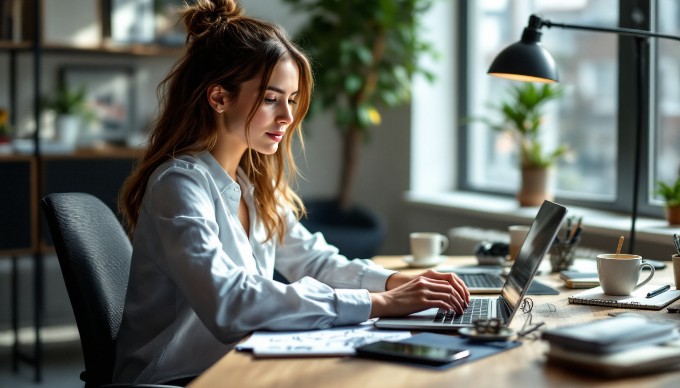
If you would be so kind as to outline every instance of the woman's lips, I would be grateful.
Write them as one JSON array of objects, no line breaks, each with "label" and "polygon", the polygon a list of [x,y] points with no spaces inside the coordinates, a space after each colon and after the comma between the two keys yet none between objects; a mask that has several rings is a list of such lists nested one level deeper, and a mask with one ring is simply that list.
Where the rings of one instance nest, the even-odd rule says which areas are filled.
[{"label": "woman's lips", "polygon": [[267,135],[273,140],[277,142],[278,142],[282,141],[283,137],[283,134],[284,136],[285,132],[267,132]]}]

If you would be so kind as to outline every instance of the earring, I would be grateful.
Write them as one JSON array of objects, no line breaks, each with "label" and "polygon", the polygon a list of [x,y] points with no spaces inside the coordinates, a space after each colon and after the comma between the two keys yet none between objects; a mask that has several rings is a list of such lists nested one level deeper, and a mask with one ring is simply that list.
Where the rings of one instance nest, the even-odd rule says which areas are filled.
[{"label": "earring", "polygon": [[217,111],[218,113],[222,114],[224,111],[222,107],[223,106],[218,106]]}]

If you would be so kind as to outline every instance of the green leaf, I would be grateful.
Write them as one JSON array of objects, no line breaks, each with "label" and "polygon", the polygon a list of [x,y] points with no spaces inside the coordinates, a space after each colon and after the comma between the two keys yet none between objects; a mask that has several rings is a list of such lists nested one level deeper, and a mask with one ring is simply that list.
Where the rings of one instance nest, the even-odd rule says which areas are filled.
[{"label": "green leaf", "polygon": [[656,181],[656,187],[655,194],[661,196],[665,201],[667,206],[680,206],[680,175],[673,184],[668,184],[662,181]]}]

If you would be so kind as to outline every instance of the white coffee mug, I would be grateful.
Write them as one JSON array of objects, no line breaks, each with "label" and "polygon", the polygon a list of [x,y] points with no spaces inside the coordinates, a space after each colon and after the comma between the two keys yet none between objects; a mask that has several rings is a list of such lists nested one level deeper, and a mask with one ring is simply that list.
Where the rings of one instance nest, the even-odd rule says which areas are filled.
[{"label": "white coffee mug", "polygon": [[515,260],[528,233],[531,226],[521,225],[512,225],[508,227],[510,239],[509,248],[509,260]]},{"label": "white coffee mug", "polygon": [[[642,263],[642,257],[638,255],[622,254],[602,254],[597,256],[597,265],[599,281],[604,293],[608,295],[617,296],[624,296],[629,295],[635,290],[639,288],[651,280],[654,275],[655,271],[654,267],[648,263]],[[650,273],[642,282],[638,283],[640,273],[644,267],[650,268]]]},{"label": "white coffee mug", "polygon": [[427,261],[439,257],[448,247],[449,242],[447,237],[445,235],[437,233],[421,232],[409,233],[410,241],[411,253],[414,261]]},{"label": "white coffee mug", "polygon": [[672,263],[674,276],[674,280],[676,288],[676,289],[680,289],[680,254],[675,254],[671,256]]}]

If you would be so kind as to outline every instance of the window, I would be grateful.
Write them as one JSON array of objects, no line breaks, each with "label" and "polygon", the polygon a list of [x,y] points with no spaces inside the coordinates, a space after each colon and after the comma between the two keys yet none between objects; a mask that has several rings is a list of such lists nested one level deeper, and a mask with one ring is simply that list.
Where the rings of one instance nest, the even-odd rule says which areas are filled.
[{"label": "window", "polygon": [[[549,149],[560,144],[568,145],[571,153],[556,165],[555,183],[556,197],[563,202],[626,212],[631,209],[633,180],[632,172],[636,125],[636,72],[634,38],[621,38],[618,34],[543,27],[542,45],[555,57],[560,74],[560,83],[568,88],[565,96],[546,105],[546,121],[543,127],[545,145]],[[461,100],[459,110],[462,116],[473,118],[482,116],[491,117],[494,112],[489,106],[498,104],[508,97],[509,90],[516,82],[488,76],[486,72],[491,61],[503,48],[519,39],[530,15],[534,13],[552,21],[593,26],[620,26],[619,20],[635,20],[633,12],[642,12],[642,20],[653,19],[645,15],[659,15],[652,24],[659,32],[680,36],[680,4],[675,0],[652,0],[652,9],[634,9],[636,2],[603,0],[478,0],[463,2],[459,11],[467,34],[459,58],[466,58],[466,62],[460,66]],[[654,180],[675,181],[680,163],[680,42],[662,39],[651,39],[650,74],[649,101],[642,101],[649,110],[649,125],[643,125],[643,158],[638,203],[644,213],[660,215],[659,202],[652,199]],[[458,173],[458,187],[467,190],[513,195],[517,189],[520,181],[515,145],[505,135],[488,128],[481,122],[472,119],[462,131],[459,142],[460,167]],[[627,21],[621,23],[622,27],[641,29],[647,27]]]},{"label": "window", "polygon": [[[678,176],[680,168],[680,42],[660,39],[655,46],[657,54],[656,69],[654,82],[655,92],[658,102],[655,106],[653,120],[657,129],[654,135],[652,159],[654,181],[659,180],[669,183],[673,183]],[[656,12],[658,16],[657,30],[661,33],[672,35],[680,35],[680,3],[676,0],[660,0]]]}]

